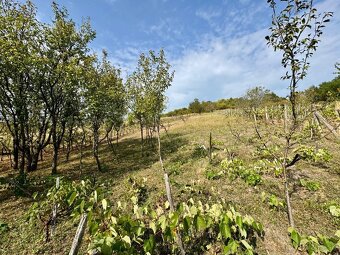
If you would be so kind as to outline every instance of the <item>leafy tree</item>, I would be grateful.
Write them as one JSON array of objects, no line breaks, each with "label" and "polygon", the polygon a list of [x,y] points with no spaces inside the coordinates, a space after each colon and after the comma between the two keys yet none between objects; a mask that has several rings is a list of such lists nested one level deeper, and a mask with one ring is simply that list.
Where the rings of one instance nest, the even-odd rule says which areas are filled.
[{"label": "leafy tree", "polygon": [[339,100],[340,98],[340,76],[337,77],[332,80],[333,81],[325,82],[321,83],[315,90],[315,100],[318,101],[330,101]]},{"label": "leafy tree", "polygon": [[74,108],[74,100],[78,98],[78,88],[77,75],[82,67],[81,64],[87,57],[88,47],[88,43],[94,38],[95,34],[88,22],[83,23],[78,31],[75,24],[69,17],[66,9],[57,7],[57,4],[53,3],[54,19],[51,27],[45,27],[45,43],[46,47],[44,54],[46,58],[45,68],[45,80],[41,87],[40,92],[51,118],[51,132],[53,151],[52,174],[57,173],[58,153],[65,132],[66,124],[69,118],[76,112]]},{"label": "leafy tree", "polygon": [[203,112],[203,108],[199,100],[200,99],[195,98],[193,102],[190,103],[188,108],[190,112],[195,113],[201,113]]},{"label": "leafy tree", "polygon": [[248,107],[252,108],[256,111],[263,103],[266,95],[269,95],[270,91],[261,86],[256,86],[256,87],[248,89],[244,97],[245,101],[246,99],[248,103]]},{"label": "leafy tree", "polygon": [[125,112],[124,101],[125,103],[125,97],[119,70],[115,69],[107,59],[107,53],[103,50],[103,56],[101,61],[95,60],[94,65],[89,67],[87,72],[88,78],[86,85],[85,83],[84,95],[87,118],[90,124],[93,135],[93,154],[99,171],[103,171],[99,157],[99,145],[100,141],[99,139],[101,126],[107,121],[114,127],[120,127],[122,123]]},{"label": "leafy tree", "polygon": [[338,74],[336,75],[340,76],[340,63],[336,63],[335,66],[336,71],[335,74]]},{"label": "leafy tree", "polygon": [[1,114],[13,139],[14,169],[18,168],[20,155],[20,174],[23,176],[26,164],[28,170],[35,168],[33,159],[37,162],[37,156],[41,149],[47,145],[48,139],[46,134],[48,126],[48,116],[46,111],[42,102],[36,93],[38,89],[36,85],[39,80],[39,69],[41,62],[41,50],[38,46],[42,44],[42,30],[41,25],[36,18],[36,10],[33,4],[29,2],[22,4],[10,1],[1,1],[0,6],[0,108]]},{"label": "leafy tree", "polygon": [[127,83],[129,88],[130,108],[140,125],[141,134],[141,138],[143,142],[143,131],[144,127],[153,129],[160,124],[160,117],[166,106],[166,97],[165,92],[171,84],[175,73],[170,71],[170,65],[166,60],[164,51],[161,49],[157,55],[154,51],[150,50],[148,55],[141,54],[139,59],[137,68],[129,78]]},{"label": "leafy tree", "polygon": [[287,171],[291,163],[288,162],[289,152],[292,146],[292,138],[298,124],[298,118],[296,108],[296,90],[299,82],[306,76],[309,65],[308,61],[317,48],[322,31],[326,23],[332,15],[332,12],[318,13],[316,8],[314,7],[313,0],[283,0],[279,1],[273,0],[267,0],[272,10],[272,25],[270,28],[271,34],[266,37],[268,44],[276,50],[282,51],[282,66],[288,70],[282,78],[284,80],[289,80],[290,100],[293,118],[293,122],[289,131],[285,136],[286,144],[284,152],[283,166],[284,186],[288,213],[289,225],[293,227],[294,223],[291,206],[288,185]]}]

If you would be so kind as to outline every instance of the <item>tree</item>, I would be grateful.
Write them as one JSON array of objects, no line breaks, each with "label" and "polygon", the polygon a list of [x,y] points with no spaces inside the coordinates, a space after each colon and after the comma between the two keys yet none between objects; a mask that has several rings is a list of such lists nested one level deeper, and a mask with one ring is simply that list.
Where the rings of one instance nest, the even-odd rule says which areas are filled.
[{"label": "tree", "polygon": [[33,4],[29,0],[26,4],[21,4],[11,1],[1,1],[0,6],[0,88],[0,108],[1,114],[12,137],[12,142],[14,158],[14,169],[18,168],[20,155],[20,175],[23,177],[26,165],[28,171],[36,168],[37,162],[37,156],[42,148],[48,144],[49,138],[47,134],[49,117],[46,111],[43,103],[37,95],[37,84],[40,78],[41,56],[41,49],[40,47],[43,43],[43,32],[41,24],[36,20],[36,10]]},{"label": "tree", "polygon": [[120,127],[123,121],[123,118],[125,114],[125,105],[124,107],[125,98],[122,80],[120,77],[120,71],[113,67],[108,60],[106,51],[103,51],[103,56],[101,61],[95,60],[95,62],[88,67],[87,74],[88,78],[84,90],[85,110],[93,135],[93,155],[96,161],[97,167],[100,172],[102,168],[99,156],[100,129],[105,122],[109,122],[112,127]]},{"label": "tree", "polygon": [[74,100],[79,98],[78,93],[78,88],[77,75],[82,67],[82,63],[90,56],[87,55],[88,49],[88,43],[96,36],[88,22],[83,23],[78,31],[75,24],[68,16],[67,10],[63,8],[59,8],[54,2],[52,6],[54,14],[54,19],[51,27],[45,27],[45,47],[44,55],[46,60],[44,73],[45,79],[40,88],[40,92],[49,114],[51,117],[51,132],[53,151],[52,173],[57,174],[58,154],[59,148],[65,133],[66,124],[71,116],[76,112],[74,108]]},{"label": "tree", "polygon": [[248,103],[248,107],[252,108],[255,112],[260,106],[263,102],[265,98],[266,95],[269,95],[270,91],[261,86],[256,86],[256,87],[248,89],[245,95],[244,94],[244,99],[247,100]]},{"label": "tree", "polygon": [[166,106],[166,97],[165,92],[171,84],[175,73],[170,71],[170,65],[167,61],[163,50],[162,48],[157,55],[154,51],[150,50],[148,55],[141,54],[139,59],[137,68],[128,79],[129,96],[131,104],[130,105],[130,109],[134,114],[140,125],[141,135],[142,143],[143,141],[143,129],[144,127],[152,129],[160,125],[160,117]]},{"label": "tree", "polygon": [[335,66],[336,71],[335,74],[338,74],[336,75],[340,76],[340,63],[336,63]]},{"label": "tree", "polygon": [[191,113],[199,113],[199,114],[203,112],[203,108],[199,100],[200,99],[195,98],[193,102],[189,103],[189,104],[188,108]]},{"label": "tree", "polygon": [[288,162],[289,153],[292,147],[292,141],[293,135],[298,125],[298,117],[296,109],[296,90],[299,82],[306,76],[309,65],[308,60],[316,50],[322,34],[322,30],[332,15],[332,12],[327,12],[322,14],[318,13],[313,4],[313,0],[281,0],[279,5],[276,0],[267,0],[272,10],[272,25],[270,28],[271,34],[266,37],[268,44],[276,50],[282,51],[282,58],[281,62],[282,66],[288,70],[282,79],[290,81],[289,87],[290,93],[289,98],[291,105],[293,120],[290,130],[285,136],[286,143],[284,151],[284,155],[282,164],[283,170],[285,195],[286,199],[289,223],[290,226],[294,227],[294,223],[291,206],[288,183],[287,172],[292,164]]}]

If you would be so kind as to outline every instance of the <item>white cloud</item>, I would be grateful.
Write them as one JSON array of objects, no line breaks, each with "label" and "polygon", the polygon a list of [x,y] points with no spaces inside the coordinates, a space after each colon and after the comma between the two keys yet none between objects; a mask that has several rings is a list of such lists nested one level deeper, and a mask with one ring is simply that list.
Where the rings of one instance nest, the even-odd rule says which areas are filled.
[{"label": "white cloud", "polygon": [[[288,95],[287,82],[279,79],[284,74],[284,70],[280,64],[280,52],[273,52],[273,50],[267,46],[264,38],[269,32],[266,28],[231,39],[221,39],[224,37],[210,37],[210,40],[198,49],[185,52],[184,55],[173,62],[174,69],[176,70],[173,84],[168,91],[169,101],[169,110],[180,107],[188,106],[186,105],[195,98],[202,100],[215,100],[221,98],[234,97],[243,95],[246,89],[258,85],[262,85],[283,96]],[[334,63],[340,61],[340,46],[339,48],[340,36],[339,30],[340,24],[340,1],[332,0],[325,0],[316,7],[322,11],[330,10],[334,11],[334,17],[331,23],[328,24],[321,39],[321,42],[317,51],[310,60],[311,64],[307,77],[299,85],[299,89],[304,89],[312,85],[317,85],[322,82],[334,78]]]}]

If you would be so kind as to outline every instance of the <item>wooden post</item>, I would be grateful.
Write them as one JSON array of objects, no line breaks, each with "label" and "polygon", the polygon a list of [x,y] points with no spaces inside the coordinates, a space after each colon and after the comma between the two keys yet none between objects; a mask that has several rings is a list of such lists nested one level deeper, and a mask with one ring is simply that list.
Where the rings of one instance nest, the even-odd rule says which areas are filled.
[{"label": "wooden post", "polygon": [[82,241],[86,226],[87,222],[87,214],[82,214],[79,225],[78,226],[76,233],[74,237],[70,252],[69,251],[69,255],[77,255]]},{"label": "wooden post", "polygon": [[[52,237],[55,233],[56,224],[57,216],[57,206],[59,205],[55,204],[53,206],[52,215],[51,226],[52,226],[51,231],[51,235]],[[60,177],[57,177],[56,180],[56,188],[58,191],[60,184]]]},{"label": "wooden post", "polygon": [[212,134],[210,131],[209,142],[209,163],[211,163],[212,159]]},{"label": "wooden post", "polygon": [[[174,205],[171,191],[171,187],[168,175],[164,166],[161,154],[161,143],[160,139],[159,124],[157,127],[157,131],[158,147],[159,159],[164,176],[164,179],[166,190],[167,199],[169,203],[170,207],[170,211],[173,212],[174,210]],[[180,234],[178,230],[176,230],[176,240],[178,247],[179,245],[181,255],[185,255],[186,254],[184,248],[182,240]]]},{"label": "wooden post", "polygon": [[339,139],[339,136],[336,131],[334,127],[328,123],[324,117],[317,111],[316,112],[315,110],[314,115],[318,121],[323,123],[331,132],[335,137]]},{"label": "wooden post", "polygon": [[314,131],[313,133],[314,123],[314,118],[312,118],[310,122],[311,123],[310,126],[311,124],[310,131],[310,139],[313,139]]},{"label": "wooden post", "polygon": [[284,108],[284,129],[286,133],[288,129],[288,117],[287,106],[285,103]]},{"label": "wooden post", "polygon": [[338,118],[340,118],[340,101],[336,101],[335,104],[335,112]]},{"label": "wooden post", "polygon": [[265,117],[267,123],[269,121],[268,110],[266,105],[265,108]]}]

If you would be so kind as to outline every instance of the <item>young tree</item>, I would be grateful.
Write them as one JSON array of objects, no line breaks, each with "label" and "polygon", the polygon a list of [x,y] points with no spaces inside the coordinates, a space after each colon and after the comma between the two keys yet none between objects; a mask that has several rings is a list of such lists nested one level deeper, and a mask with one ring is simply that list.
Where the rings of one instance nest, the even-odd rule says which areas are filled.
[{"label": "young tree", "polygon": [[261,86],[256,86],[256,87],[248,89],[245,95],[244,94],[244,99],[248,101],[248,106],[256,111],[263,103],[266,95],[267,95],[271,92],[268,90]]},{"label": "young tree", "polygon": [[164,51],[161,49],[157,56],[154,51],[150,50],[148,55],[141,54],[138,63],[137,69],[128,79],[129,94],[131,105],[130,103],[130,108],[140,125],[141,135],[142,143],[143,141],[143,128],[146,127],[154,129],[155,127],[160,125],[160,118],[161,114],[165,109],[166,97],[165,92],[171,84],[175,73],[170,71],[170,65],[166,60]]},{"label": "young tree", "polygon": [[85,85],[84,94],[85,104],[87,117],[90,123],[93,135],[93,154],[99,171],[102,171],[102,168],[99,156],[100,129],[105,122],[109,122],[116,127],[121,126],[122,120],[125,113],[124,101],[125,99],[123,88],[122,80],[120,77],[120,71],[113,67],[107,58],[107,54],[104,50],[101,62],[97,61],[95,62],[95,66],[90,67],[87,73],[88,77],[88,81]]},{"label": "young tree", "polygon": [[283,0],[279,1],[273,0],[267,0],[273,13],[272,18],[272,25],[270,28],[271,34],[266,37],[268,44],[276,50],[282,51],[282,64],[284,68],[288,69],[282,79],[290,81],[289,87],[290,93],[289,98],[291,105],[293,119],[291,127],[285,137],[285,144],[284,155],[282,165],[283,169],[284,187],[288,213],[289,225],[293,227],[294,223],[289,192],[289,185],[287,176],[287,172],[292,165],[297,161],[288,162],[289,154],[292,148],[292,138],[298,126],[298,117],[296,107],[296,90],[299,82],[306,76],[309,65],[308,61],[317,48],[322,31],[326,23],[332,15],[332,12],[318,13],[314,5],[313,0]]}]

